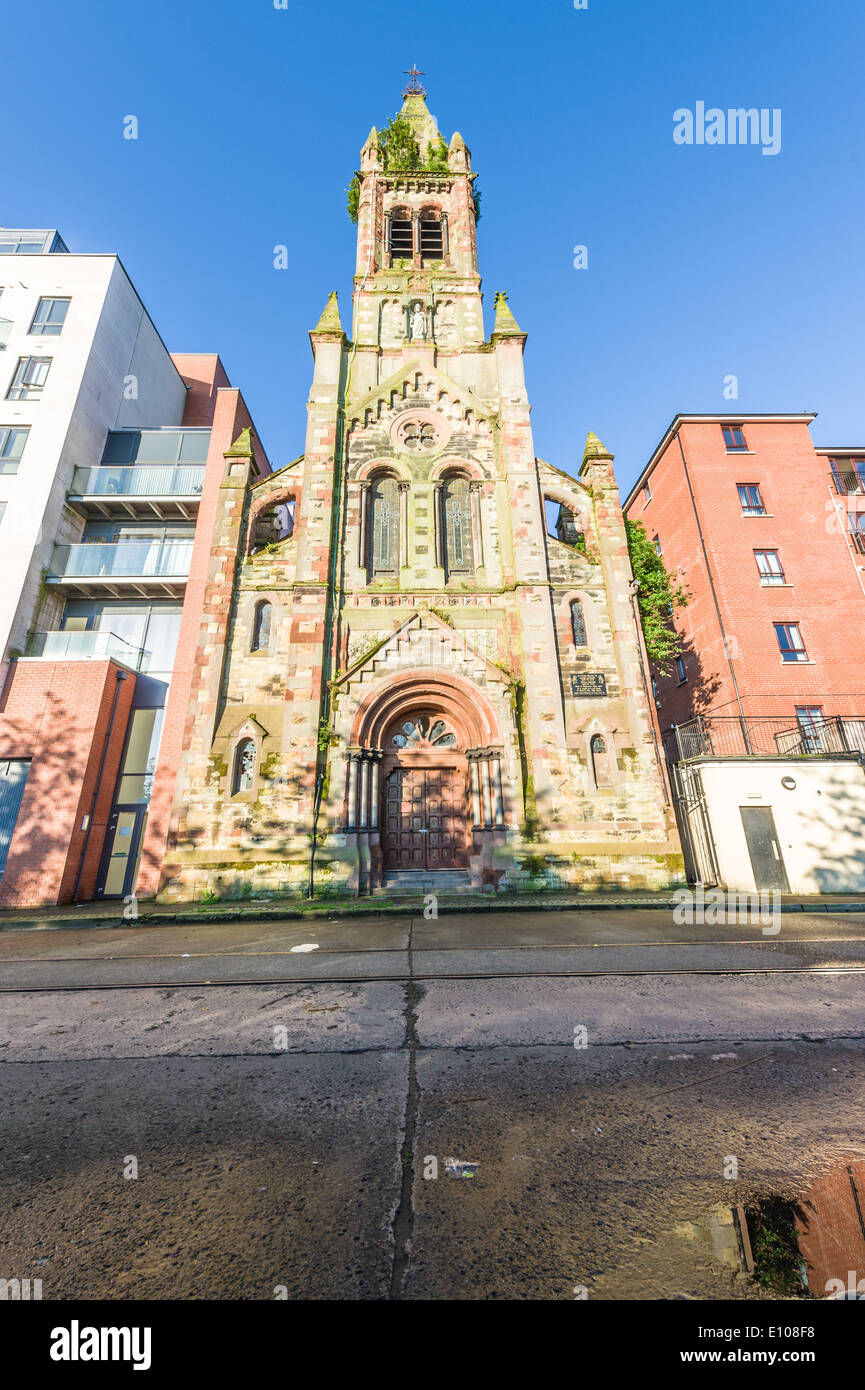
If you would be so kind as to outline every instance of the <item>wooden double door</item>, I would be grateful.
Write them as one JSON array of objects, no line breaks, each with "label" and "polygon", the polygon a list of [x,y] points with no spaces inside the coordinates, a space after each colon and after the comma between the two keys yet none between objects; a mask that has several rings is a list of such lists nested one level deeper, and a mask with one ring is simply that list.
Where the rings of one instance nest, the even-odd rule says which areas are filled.
[{"label": "wooden double door", "polygon": [[465,772],[459,767],[398,766],[386,774],[384,780],[384,829],[383,846],[385,871],[466,869],[468,862]]}]

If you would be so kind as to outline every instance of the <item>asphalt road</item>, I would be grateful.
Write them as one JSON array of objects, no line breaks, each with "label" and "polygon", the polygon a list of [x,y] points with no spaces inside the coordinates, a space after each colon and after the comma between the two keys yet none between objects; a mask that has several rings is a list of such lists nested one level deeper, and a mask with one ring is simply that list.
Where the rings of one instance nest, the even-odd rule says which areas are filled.
[{"label": "asphalt road", "polygon": [[[42,1278],[44,1298],[274,1298],[276,1289],[294,1299],[573,1299],[581,1286],[592,1299],[767,1297],[709,1243],[711,1213],[768,1192],[795,1193],[838,1156],[865,1152],[865,978],[846,969],[864,958],[862,917],[783,922],[780,940],[755,939],[753,928],[684,929],[680,939],[660,914],[557,914],[552,927],[522,919],[518,938],[487,918],[419,926],[387,922],[358,945],[357,924],[250,926],[118,931],[6,933],[0,939],[0,981],[7,989],[0,1012],[0,1277]],[[326,952],[331,975],[380,953],[400,961],[400,978],[274,983],[253,970],[303,971]],[[187,953],[208,980],[224,960],[240,963],[253,984],[167,987],[146,974],[182,964]],[[548,977],[538,967],[558,958],[606,973]],[[616,961],[658,960],[663,950],[666,973],[623,974]],[[140,971],[134,988],[101,988],[116,966]],[[448,1156],[479,1164],[471,1180],[447,1176]],[[713,973],[678,973],[677,962],[706,958]],[[491,978],[451,978],[470,963]],[[291,955],[314,935],[320,952]],[[732,1155],[739,1178],[724,1178]]]}]

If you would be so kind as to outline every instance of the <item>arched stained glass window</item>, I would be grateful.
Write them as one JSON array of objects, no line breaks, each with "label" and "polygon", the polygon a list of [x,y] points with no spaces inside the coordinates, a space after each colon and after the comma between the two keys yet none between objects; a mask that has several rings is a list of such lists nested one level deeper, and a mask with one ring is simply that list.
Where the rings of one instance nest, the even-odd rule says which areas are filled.
[{"label": "arched stained glass window", "polygon": [[588,645],[585,619],[582,604],[578,599],[570,604],[572,634],[574,645],[578,647],[584,647]]},{"label": "arched stained glass window", "polygon": [[254,618],[251,651],[258,651],[265,650],[269,647],[272,617],[272,606],[269,602],[263,601],[256,606]]},{"label": "arched stained glass window", "polygon": [[251,739],[244,739],[238,743],[235,753],[232,782],[232,795],[252,789],[255,775],[256,755],[255,742]]},{"label": "arched stained glass window", "polygon": [[398,482],[394,477],[384,476],[374,480],[370,493],[371,573],[396,574],[399,562],[399,503]]},{"label": "arched stained glass window", "polygon": [[416,747],[431,746],[439,748],[456,746],[457,737],[442,719],[423,715],[418,717],[406,719],[392,735],[392,743],[395,747],[411,749]]},{"label": "arched stained glass window", "polygon": [[444,516],[446,569],[448,573],[470,573],[474,572],[470,488],[469,479],[461,477],[453,477],[446,481],[444,489]]}]

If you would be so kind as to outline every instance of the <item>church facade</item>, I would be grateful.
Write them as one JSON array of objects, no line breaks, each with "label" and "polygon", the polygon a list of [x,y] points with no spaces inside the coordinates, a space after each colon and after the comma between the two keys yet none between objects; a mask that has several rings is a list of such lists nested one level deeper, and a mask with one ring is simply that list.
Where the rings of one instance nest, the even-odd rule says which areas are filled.
[{"label": "church facade", "polygon": [[470,153],[459,133],[445,144],[414,82],[399,113],[417,141],[418,169],[392,169],[375,129],[364,144],[357,181],[357,252],[351,338],[345,334],[334,293],[310,336],[314,361],[304,456],[259,480],[254,469],[256,442],[246,430],[226,455],[161,893],[162,900],[309,892],[371,894],[400,884],[470,892],[579,886],[664,887],[682,879],[682,863],[654,743],[630,584],[632,578],[612,456],[590,433],[577,478],[535,457],[523,363],[525,338],[503,294],[496,296],[494,331],[485,338],[477,248],[477,207]]}]

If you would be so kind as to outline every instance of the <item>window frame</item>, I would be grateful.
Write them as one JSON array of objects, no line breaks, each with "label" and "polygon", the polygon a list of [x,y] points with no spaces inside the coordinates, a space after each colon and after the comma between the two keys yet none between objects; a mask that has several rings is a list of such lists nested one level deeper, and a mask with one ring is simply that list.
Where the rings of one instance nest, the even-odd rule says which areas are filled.
[{"label": "window frame", "polygon": [[[747,441],[744,434],[743,424],[722,423],[721,428],[725,446],[726,452],[731,453],[736,453],[749,452]],[[735,440],[735,436],[738,435],[742,442],[738,443],[729,441],[728,434]]]},{"label": "window frame", "polygon": [[[40,296],[27,335],[36,336],[60,336],[63,329],[71,300],[71,296]],[[50,321],[38,322],[39,312],[43,305],[56,305],[58,304],[65,305],[62,318],[58,324],[51,323]]]},{"label": "window frame", "polygon": [[[776,587],[786,585],[786,577],[780,558],[779,551],[775,548],[762,548],[753,550],[761,587]],[[778,569],[773,570],[770,565],[767,569],[761,568],[760,557],[773,556]]]},{"label": "window frame", "polygon": [[[30,354],[19,358],[13,373],[5,398],[9,400],[36,400],[40,399],[48,378],[53,358],[44,356],[37,356]],[[42,381],[37,384],[27,381],[27,372],[35,365],[45,365],[45,373]]]},{"label": "window frame", "polygon": [[[762,493],[760,483],[736,483],[737,491],[743,516],[764,516],[768,515]],[[751,497],[751,493],[756,494],[757,501],[755,505]]]},{"label": "window frame", "polygon": [[[781,657],[782,664],[797,664],[809,660],[807,650],[798,620],[794,622],[774,622],[773,626]],[[782,644],[782,633],[789,641],[789,645]],[[791,638],[793,633],[798,641],[799,645]]]},{"label": "window frame", "polygon": [[[0,475],[12,475],[16,474],[29,438],[30,425],[0,426]],[[9,439],[14,434],[23,435],[23,442],[18,453],[14,454],[3,452]]]}]

